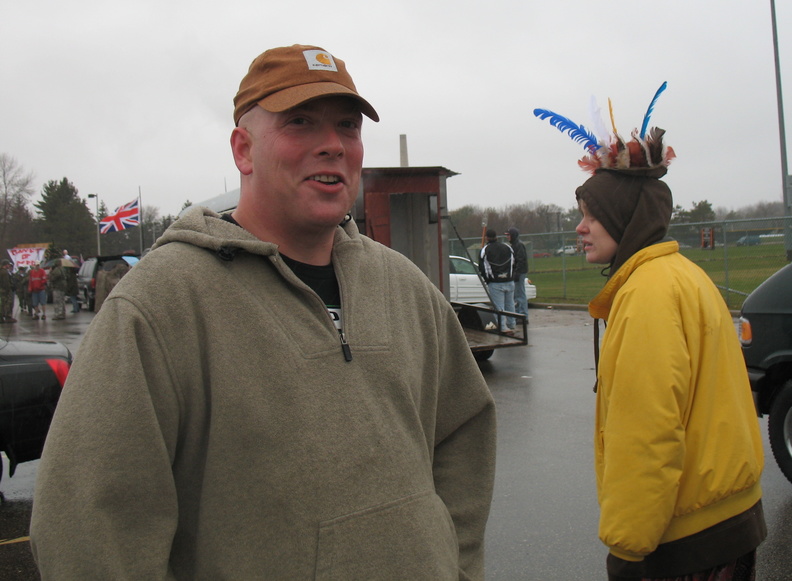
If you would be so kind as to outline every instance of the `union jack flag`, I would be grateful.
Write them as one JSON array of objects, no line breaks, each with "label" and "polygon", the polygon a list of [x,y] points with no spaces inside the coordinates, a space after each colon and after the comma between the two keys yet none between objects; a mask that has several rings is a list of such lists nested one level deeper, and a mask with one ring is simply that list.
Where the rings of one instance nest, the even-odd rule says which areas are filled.
[{"label": "union jack flag", "polygon": [[138,226],[140,217],[139,198],[118,208],[111,214],[107,216],[100,221],[101,231],[102,234],[123,230],[127,228]]}]

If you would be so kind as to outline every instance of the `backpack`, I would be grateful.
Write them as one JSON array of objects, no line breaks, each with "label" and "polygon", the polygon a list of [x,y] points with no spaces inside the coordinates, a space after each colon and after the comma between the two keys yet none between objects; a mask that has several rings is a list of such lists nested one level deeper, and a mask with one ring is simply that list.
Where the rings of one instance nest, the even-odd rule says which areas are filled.
[{"label": "backpack", "polygon": [[509,282],[514,280],[514,256],[513,249],[508,245],[499,242],[487,244],[481,251],[481,256],[484,277],[487,282]]}]

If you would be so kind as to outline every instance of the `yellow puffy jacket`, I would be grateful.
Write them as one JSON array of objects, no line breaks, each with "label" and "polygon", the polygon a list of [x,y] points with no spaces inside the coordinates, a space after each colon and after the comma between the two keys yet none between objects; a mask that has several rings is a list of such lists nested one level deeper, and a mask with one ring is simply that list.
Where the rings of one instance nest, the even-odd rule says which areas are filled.
[{"label": "yellow puffy jacket", "polygon": [[595,464],[601,516],[598,535],[615,557],[638,562],[663,543],[686,537],[748,510],[761,499],[760,478],[763,466],[763,449],[747,374],[733,320],[717,288],[700,268],[678,253],[678,243],[669,240],[640,250],[615,272],[588,308],[591,316],[608,321],[600,352],[595,427]]}]

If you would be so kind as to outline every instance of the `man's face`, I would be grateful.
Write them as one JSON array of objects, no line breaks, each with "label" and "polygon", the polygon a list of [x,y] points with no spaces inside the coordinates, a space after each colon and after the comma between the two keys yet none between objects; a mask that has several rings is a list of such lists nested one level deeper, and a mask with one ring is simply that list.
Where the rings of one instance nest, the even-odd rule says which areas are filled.
[{"label": "man's face", "polygon": [[282,113],[270,113],[258,107],[239,122],[250,137],[249,166],[237,164],[240,169],[251,181],[253,195],[258,206],[279,223],[279,228],[287,228],[297,233],[304,231],[319,232],[336,227],[351,208],[357,196],[363,157],[361,130],[362,117],[354,100],[341,97],[333,97],[312,101]]}]

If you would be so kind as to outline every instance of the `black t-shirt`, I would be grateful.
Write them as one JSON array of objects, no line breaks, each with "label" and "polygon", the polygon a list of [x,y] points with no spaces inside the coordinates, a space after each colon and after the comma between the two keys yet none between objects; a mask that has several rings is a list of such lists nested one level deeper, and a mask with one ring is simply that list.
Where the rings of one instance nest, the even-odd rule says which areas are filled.
[{"label": "black t-shirt", "polygon": [[[311,265],[297,261],[281,254],[284,262],[302,282],[318,294],[323,301],[338,325],[340,324],[340,293],[333,265],[319,266]],[[222,219],[241,227],[230,214],[223,214]]]}]

